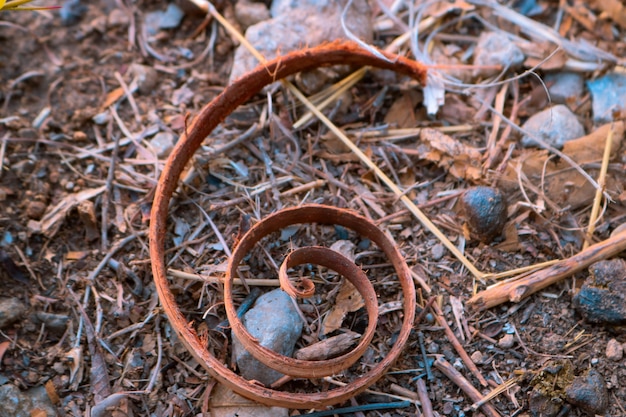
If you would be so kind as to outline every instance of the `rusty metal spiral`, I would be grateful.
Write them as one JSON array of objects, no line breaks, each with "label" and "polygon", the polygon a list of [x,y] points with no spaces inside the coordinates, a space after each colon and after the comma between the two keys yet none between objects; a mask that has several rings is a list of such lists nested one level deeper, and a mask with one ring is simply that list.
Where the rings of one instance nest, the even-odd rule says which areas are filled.
[{"label": "rusty metal spiral", "polygon": [[[234,248],[224,283],[226,311],[234,333],[255,358],[280,372],[297,377],[305,377],[329,375],[339,372],[354,363],[370,342],[375,328],[377,312],[376,294],[362,271],[345,258],[318,247],[294,251],[285,259],[284,268],[304,263],[316,263],[334,270],[350,279],[362,294],[368,311],[368,329],[355,350],[343,356],[323,361],[303,361],[278,355],[256,344],[237,317],[232,300],[232,279],[241,260],[257,241],[269,233],[292,224],[305,223],[337,224],[351,229],[375,242],[393,265],[403,292],[403,322],[396,342],[385,357],[365,374],[345,386],[321,392],[296,394],[272,389],[250,382],[229,369],[209,352],[179,308],[168,283],[165,262],[165,241],[169,202],[178,184],[181,173],[204,139],[238,106],[250,99],[265,86],[287,76],[321,66],[338,64],[365,65],[387,69],[411,76],[424,83],[427,70],[420,64],[402,57],[382,52],[379,57],[351,42],[334,42],[328,44],[287,54],[262,65],[238,79],[202,109],[182,136],[168,159],[158,182],[153,203],[149,236],[153,277],[162,306],[172,326],[188,350],[213,377],[241,395],[265,404],[294,408],[318,408],[344,401],[364,390],[381,377],[401,353],[411,330],[415,314],[415,290],[409,269],[393,241],[370,221],[349,210],[319,205],[309,205],[286,209],[269,216],[251,228],[239,241]],[[293,295],[304,295],[284,282],[284,288]],[[289,278],[282,276],[281,283]]]}]

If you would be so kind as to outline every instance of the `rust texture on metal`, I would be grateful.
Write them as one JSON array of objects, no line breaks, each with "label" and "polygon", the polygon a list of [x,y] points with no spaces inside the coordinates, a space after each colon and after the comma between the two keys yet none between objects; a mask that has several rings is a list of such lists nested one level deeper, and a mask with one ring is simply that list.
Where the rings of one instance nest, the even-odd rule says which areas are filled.
[{"label": "rust texture on metal", "polygon": [[[323,66],[341,64],[368,66],[392,70],[412,77],[425,84],[426,70],[420,63],[398,56],[382,52],[379,57],[351,42],[333,42],[281,56],[260,66],[238,79],[202,109],[182,136],[168,159],[158,182],[152,207],[149,237],[153,277],[162,306],[172,326],[187,349],[212,376],[239,394],[262,403],[293,408],[318,408],[344,401],[364,390],[381,377],[399,355],[408,339],[415,315],[415,290],[409,269],[394,243],[370,221],[348,210],[319,205],[309,205],[282,210],[268,217],[254,226],[237,242],[230,260],[224,288],[226,310],[234,332],[254,357],[283,373],[299,377],[318,377],[335,373],[355,362],[371,340],[376,325],[377,309],[376,294],[361,270],[348,264],[347,259],[324,248],[313,247],[310,253],[294,252],[285,261],[285,268],[305,262],[313,262],[330,268],[342,274],[354,284],[363,296],[368,312],[368,329],[354,351],[340,357],[322,361],[304,361],[282,356],[256,345],[237,317],[232,301],[232,278],[241,260],[257,241],[269,233],[292,224],[308,223],[337,224],[351,229],[375,242],[386,255],[394,267],[403,292],[403,323],[396,342],[385,357],[365,374],[345,386],[322,392],[296,394],[272,389],[250,382],[229,369],[209,352],[179,308],[167,280],[165,260],[165,241],[169,203],[185,167],[202,142],[232,111],[258,93],[263,87],[289,75]],[[289,289],[289,283],[284,282],[285,288]]]}]

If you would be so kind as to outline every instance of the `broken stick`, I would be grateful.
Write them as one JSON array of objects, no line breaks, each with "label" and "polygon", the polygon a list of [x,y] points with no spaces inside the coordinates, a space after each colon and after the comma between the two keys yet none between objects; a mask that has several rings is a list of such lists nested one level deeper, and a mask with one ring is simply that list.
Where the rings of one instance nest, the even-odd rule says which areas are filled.
[{"label": "broken stick", "polygon": [[467,302],[473,309],[481,311],[498,305],[508,301],[517,302],[547,287],[588,267],[595,262],[613,257],[626,249],[626,229],[606,240],[591,246],[577,254],[516,280],[498,283],[475,295]]}]

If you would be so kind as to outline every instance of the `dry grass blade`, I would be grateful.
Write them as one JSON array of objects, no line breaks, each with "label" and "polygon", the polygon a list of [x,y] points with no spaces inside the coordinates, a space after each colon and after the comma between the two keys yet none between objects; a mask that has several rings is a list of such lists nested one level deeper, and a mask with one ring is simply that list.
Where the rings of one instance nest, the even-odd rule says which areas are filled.
[{"label": "dry grass blade", "polygon": [[592,239],[602,200],[603,193],[606,185],[606,178],[613,140],[614,131],[612,127],[607,135],[601,167],[598,180],[599,188],[597,188],[589,220],[589,223],[587,233],[587,238],[583,245],[583,249],[586,249],[589,245]]}]

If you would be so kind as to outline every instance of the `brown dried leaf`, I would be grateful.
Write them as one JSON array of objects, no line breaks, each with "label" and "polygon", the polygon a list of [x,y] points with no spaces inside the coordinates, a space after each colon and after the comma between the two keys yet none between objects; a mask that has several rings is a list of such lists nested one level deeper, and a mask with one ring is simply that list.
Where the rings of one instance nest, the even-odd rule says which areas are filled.
[{"label": "brown dried leaf", "polygon": [[362,297],[353,284],[346,280],[344,280],[341,285],[339,292],[336,298],[336,303],[324,319],[322,326],[322,334],[326,335],[340,328],[345,317],[348,312],[353,312],[358,310],[364,306],[364,302]]},{"label": "brown dried leaf", "polygon": [[482,156],[479,150],[470,146],[466,145],[451,137],[433,129],[422,129],[420,136],[421,143],[417,149],[418,155],[422,158],[437,163],[438,166],[448,169],[450,174],[460,179],[466,179],[474,181],[478,180],[481,176],[480,161]]},{"label": "brown dried leaf", "polygon": [[[511,189],[518,187],[517,167],[521,164],[521,170],[532,183],[539,189],[543,190],[545,196],[561,207],[568,206],[573,209],[589,204],[595,196],[595,188],[582,175],[572,168],[568,162],[554,158],[547,150],[535,150],[523,154],[511,161],[502,179],[502,186]],[[592,163],[598,166],[602,159],[606,140],[611,124],[605,124],[588,135],[566,143],[562,151],[585,169],[593,177],[597,176],[598,169],[589,169],[585,167]],[[615,196],[619,195],[624,190],[623,175],[609,170],[606,179],[606,191]],[[612,156],[616,155],[620,148],[624,134],[624,122],[615,122],[614,127],[614,132],[612,148]]]},{"label": "brown dried leaf", "polygon": [[40,221],[30,221],[28,224],[28,228],[33,232],[38,233],[42,233],[47,237],[52,237],[58,230],[61,225],[61,222],[72,209],[82,202],[93,198],[104,192],[107,186],[101,186],[101,187],[83,190],[79,192],[67,195],[57,204],[53,207],[49,207]]},{"label": "brown dried leaf", "polygon": [[602,10],[603,14],[607,17],[611,19],[620,26],[626,30],[626,7],[622,1],[618,0],[598,0],[593,2],[592,2],[594,6]]},{"label": "brown dried leaf", "polygon": [[286,417],[290,414],[288,409],[279,407],[268,407],[247,399],[238,395],[228,388],[221,384],[217,384],[213,390],[211,397],[210,415],[213,417],[230,417],[234,416],[245,417]]}]

